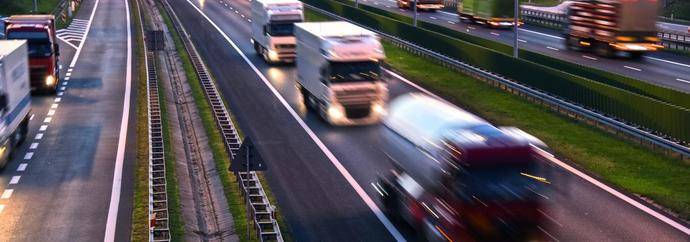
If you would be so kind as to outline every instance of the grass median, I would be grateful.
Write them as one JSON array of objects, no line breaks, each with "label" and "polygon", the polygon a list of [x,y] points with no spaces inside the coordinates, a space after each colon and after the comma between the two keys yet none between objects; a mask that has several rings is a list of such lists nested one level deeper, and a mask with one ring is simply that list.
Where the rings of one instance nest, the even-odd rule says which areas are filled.
[{"label": "grass median", "polygon": [[[516,126],[538,137],[548,144],[556,153],[561,158],[575,164],[613,185],[655,202],[671,210],[684,219],[690,219],[690,178],[690,163],[666,155],[628,141],[622,140],[597,128],[573,120],[540,105],[531,102],[518,96],[507,93],[488,84],[442,66],[422,57],[410,53],[389,43],[384,42],[388,65],[404,76],[465,109],[501,126]],[[325,21],[330,19],[307,9],[306,14],[307,21]]]}]

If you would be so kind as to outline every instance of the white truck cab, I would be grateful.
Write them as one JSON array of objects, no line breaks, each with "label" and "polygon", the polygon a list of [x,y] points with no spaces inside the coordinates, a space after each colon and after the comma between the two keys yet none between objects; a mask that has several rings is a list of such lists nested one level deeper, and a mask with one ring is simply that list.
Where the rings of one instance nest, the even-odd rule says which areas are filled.
[{"label": "white truck cab", "polygon": [[284,62],[294,62],[295,56],[295,50],[294,23],[303,22],[304,18],[303,11],[303,6],[301,2],[296,0],[254,0],[252,3],[252,22],[251,26],[252,38],[252,42],[257,54],[261,56],[267,63]]},{"label": "white truck cab", "polygon": [[317,111],[322,118],[332,125],[361,125],[377,123],[385,110],[385,103],[388,97],[388,91],[386,83],[381,79],[381,71],[380,62],[386,58],[378,36],[372,32],[347,22],[313,22],[295,24],[295,35],[297,39],[297,56],[298,84],[307,106]]},{"label": "white truck cab", "polygon": [[28,126],[31,98],[30,94],[29,71],[27,40],[0,40],[0,170],[6,165],[13,150],[24,141],[28,133]]}]

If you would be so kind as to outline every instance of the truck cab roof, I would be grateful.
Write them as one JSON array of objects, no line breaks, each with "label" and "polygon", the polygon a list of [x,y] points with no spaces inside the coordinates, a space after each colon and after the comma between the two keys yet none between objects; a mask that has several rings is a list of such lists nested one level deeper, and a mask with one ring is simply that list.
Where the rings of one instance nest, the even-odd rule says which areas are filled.
[{"label": "truck cab roof", "polygon": [[377,35],[373,32],[348,22],[339,21],[333,22],[319,22],[297,23],[295,33],[299,40],[320,49],[323,55],[331,61],[357,61],[380,60],[385,58],[382,46]]}]

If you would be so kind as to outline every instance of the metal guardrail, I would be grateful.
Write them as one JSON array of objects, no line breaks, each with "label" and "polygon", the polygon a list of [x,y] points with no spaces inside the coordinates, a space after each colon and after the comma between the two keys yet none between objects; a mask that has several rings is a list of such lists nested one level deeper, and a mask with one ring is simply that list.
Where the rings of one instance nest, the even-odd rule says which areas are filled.
[{"label": "metal guardrail", "polygon": [[[180,35],[183,45],[187,52],[190,58],[213,113],[214,118],[219,129],[227,152],[234,158],[238,155],[237,153],[241,145],[241,141],[239,136],[221,97],[205,65],[199,56],[189,36],[169,4],[166,0],[161,0],[165,10],[173,20],[173,26]],[[275,214],[275,207],[271,205],[259,180],[256,172],[240,172],[236,174],[242,194],[250,203],[251,212],[253,215],[253,224],[257,231],[257,235],[260,241],[284,241]]]},{"label": "metal guardrail", "polygon": [[[482,69],[430,50],[388,34],[353,23],[377,33],[385,39],[391,41],[397,46],[416,54],[433,60],[447,67],[464,73],[511,93],[519,95],[537,103],[545,105],[554,110],[576,119],[594,123],[597,127],[606,128],[610,131],[617,133],[624,134],[641,142],[670,151],[684,158],[690,158],[690,147],[667,139],[654,133],[654,131],[644,130],[637,126],[612,118],[583,106],[564,100],[545,92],[519,83],[499,75],[493,73],[488,70]],[[345,18],[312,6],[305,4],[308,8],[335,19],[351,22],[353,22]]]},{"label": "metal guardrail", "polygon": [[[522,17],[525,22],[559,30],[564,28],[567,24],[567,16],[562,13],[556,13],[522,8],[521,11]],[[685,51],[690,51],[690,33],[686,33],[673,31],[664,30],[658,32],[658,37],[662,40],[662,44],[669,49]]]}]

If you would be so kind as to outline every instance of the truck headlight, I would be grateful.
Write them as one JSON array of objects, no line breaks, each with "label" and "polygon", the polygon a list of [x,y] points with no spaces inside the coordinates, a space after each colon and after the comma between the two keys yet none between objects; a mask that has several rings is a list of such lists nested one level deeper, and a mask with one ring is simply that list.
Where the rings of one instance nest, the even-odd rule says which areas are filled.
[{"label": "truck headlight", "polygon": [[385,114],[386,111],[383,105],[379,103],[375,103],[372,105],[372,109],[375,113],[380,114]]},{"label": "truck headlight", "polygon": [[328,115],[331,120],[338,120],[343,118],[344,116],[344,114],[342,110],[336,106],[330,106],[328,109]]},{"label": "truck headlight", "polygon": [[53,86],[55,84],[55,80],[54,76],[50,75],[48,76],[46,76],[45,81],[45,85],[48,86]]},{"label": "truck headlight", "polygon": [[269,58],[269,59],[273,61],[278,60],[278,53],[272,50],[269,50],[268,54]]}]

